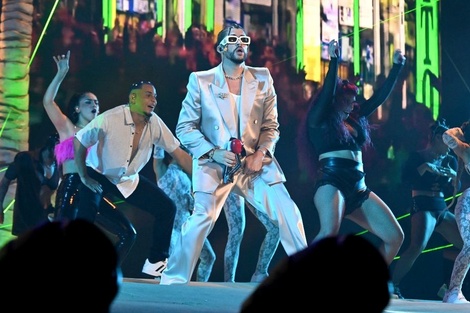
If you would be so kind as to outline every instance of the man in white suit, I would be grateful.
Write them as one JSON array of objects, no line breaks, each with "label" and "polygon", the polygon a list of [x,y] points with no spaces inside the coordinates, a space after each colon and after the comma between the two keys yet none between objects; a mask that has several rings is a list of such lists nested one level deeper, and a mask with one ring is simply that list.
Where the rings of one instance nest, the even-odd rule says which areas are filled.
[{"label": "man in white suit", "polygon": [[[245,62],[251,40],[239,25],[234,24],[224,29],[218,34],[216,48],[221,55],[221,63],[216,67],[209,70],[191,73],[187,87],[187,94],[183,102],[176,129],[176,133],[182,144],[188,148],[193,156],[193,167],[192,184],[195,200],[193,213],[183,225],[180,239],[176,244],[168,262],[168,268],[163,272],[160,284],[184,284],[190,281],[204,241],[213,228],[220,214],[227,197],[231,191],[241,196],[258,210],[266,213],[279,227],[281,243],[288,256],[307,247],[306,238],[301,214],[284,185],[285,177],[274,155],[275,145],[279,139],[277,100],[272,78],[267,68],[245,66]],[[233,168],[238,162],[237,156],[241,158],[241,169],[234,173],[231,181],[225,183],[223,178],[226,167]],[[245,152],[241,156],[230,151],[230,140],[237,137],[243,144]]]}]

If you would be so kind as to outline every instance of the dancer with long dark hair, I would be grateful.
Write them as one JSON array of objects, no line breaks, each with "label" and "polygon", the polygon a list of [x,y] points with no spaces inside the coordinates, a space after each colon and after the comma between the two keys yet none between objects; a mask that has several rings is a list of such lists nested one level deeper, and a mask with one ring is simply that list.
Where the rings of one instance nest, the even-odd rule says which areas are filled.
[{"label": "dancer with long dark hair", "polygon": [[380,249],[387,263],[391,263],[401,247],[404,237],[402,229],[392,211],[382,199],[367,187],[365,180],[364,165],[362,159],[362,149],[370,145],[369,125],[367,119],[388,97],[396,83],[400,71],[405,61],[405,57],[400,50],[395,51],[393,58],[393,66],[387,79],[379,90],[375,91],[373,96],[360,105],[355,101],[358,94],[358,87],[349,81],[338,78],[338,68],[339,64],[338,45],[337,40],[331,40],[328,47],[330,57],[329,68],[322,88],[308,112],[307,127],[308,136],[320,163],[320,167],[314,190],[314,203],[318,213],[320,222],[320,229],[314,240],[337,235],[344,217],[349,219],[378,237],[382,242]]}]

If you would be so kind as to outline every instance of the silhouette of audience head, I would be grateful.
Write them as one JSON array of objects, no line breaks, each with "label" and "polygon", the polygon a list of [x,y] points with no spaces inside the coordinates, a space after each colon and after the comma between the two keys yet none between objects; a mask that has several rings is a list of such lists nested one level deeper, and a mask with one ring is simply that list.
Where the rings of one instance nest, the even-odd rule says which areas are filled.
[{"label": "silhouette of audience head", "polygon": [[242,304],[241,313],[270,311],[279,308],[279,299],[286,299],[287,294],[297,294],[296,299],[288,304],[292,311],[297,312],[311,311],[316,307],[331,307],[328,311],[374,313],[383,312],[390,300],[389,282],[390,278],[389,269],[385,260],[377,248],[365,238],[353,235],[344,235],[325,238],[314,242],[308,247],[286,258],[275,267],[272,274],[264,280]]},{"label": "silhouette of audience head", "polygon": [[117,252],[108,237],[96,225],[84,220],[46,222],[10,241],[0,251],[0,293],[3,299],[22,299],[11,304],[16,311],[35,310],[43,309],[49,312],[88,311],[107,313],[119,290],[122,279]]}]

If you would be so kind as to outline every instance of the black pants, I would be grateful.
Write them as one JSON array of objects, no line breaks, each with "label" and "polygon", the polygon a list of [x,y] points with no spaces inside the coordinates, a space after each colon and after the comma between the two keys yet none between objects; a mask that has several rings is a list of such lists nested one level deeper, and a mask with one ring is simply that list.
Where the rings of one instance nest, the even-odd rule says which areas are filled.
[{"label": "black pants", "polygon": [[103,196],[109,195],[113,195],[129,204],[148,212],[154,217],[152,242],[148,256],[149,261],[153,263],[164,259],[169,256],[169,249],[173,224],[176,211],[176,207],[173,201],[159,188],[157,184],[144,176],[139,174],[139,182],[134,192],[127,198],[123,196],[116,186],[105,177],[91,168],[87,166],[87,172],[89,176],[97,181],[101,184],[103,191],[102,195],[95,193],[81,183],[79,188],[80,198],[78,207],[77,218],[82,218],[94,222],[100,211],[100,206]]},{"label": "black pants", "polygon": [[[136,231],[134,227],[124,214],[115,208],[110,201],[101,201],[99,211],[95,218],[95,224],[105,231],[118,238],[115,245],[119,255],[121,263],[123,261],[134,244],[136,237]],[[81,181],[78,173],[70,173],[63,176],[56,195],[55,218],[57,220],[67,219],[72,220],[77,218],[79,198],[79,188]]]}]

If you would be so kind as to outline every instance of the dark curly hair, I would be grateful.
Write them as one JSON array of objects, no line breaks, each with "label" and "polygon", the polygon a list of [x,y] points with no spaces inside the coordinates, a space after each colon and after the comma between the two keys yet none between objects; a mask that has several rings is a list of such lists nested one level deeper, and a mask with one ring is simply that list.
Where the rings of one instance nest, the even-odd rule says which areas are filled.
[{"label": "dark curly hair", "polygon": [[449,128],[446,124],[446,120],[443,118],[438,118],[430,127],[431,135],[430,139],[431,141],[438,135],[442,135],[445,131],[449,129]]},{"label": "dark curly hair", "polygon": [[354,95],[355,96],[359,95],[359,88],[353,83],[348,80],[344,79],[338,78],[337,83],[337,85],[335,93],[336,96],[350,95]]},{"label": "dark curly hair", "polygon": [[39,150],[39,159],[41,163],[44,163],[42,152],[47,150],[48,151],[53,152],[55,148],[55,147],[59,142],[59,134],[57,133],[53,133],[47,138],[44,144]]},{"label": "dark curly hair", "polygon": [[88,92],[80,92],[72,95],[71,99],[69,101],[67,108],[67,116],[73,124],[77,124],[79,117],[79,113],[76,112],[76,107],[79,107],[80,101]]},{"label": "dark curly hair", "polygon": [[[352,136],[346,126],[343,122],[342,118],[337,111],[337,107],[340,103],[341,98],[348,95],[353,96],[359,96],[359,89],[357,85],[345,79],[342,79],[338,77],[335,92],[333,111],[328,122],[330,129],[335,130],[330,134],[327,135],[332,137],[326,139],[334,141],[338,139],[344,143],[352,140]],[[370,130],[371,128],[368,121],[365,117],[358,117],[357,114],[359,107],[359,105],[356,101],[353,105],[353,110],[350,115],[349,119],[355,123],[359,124],[364,131],[365,143],[364,141],[363,147],[367,147],[371,144],[370,135]]]}]

